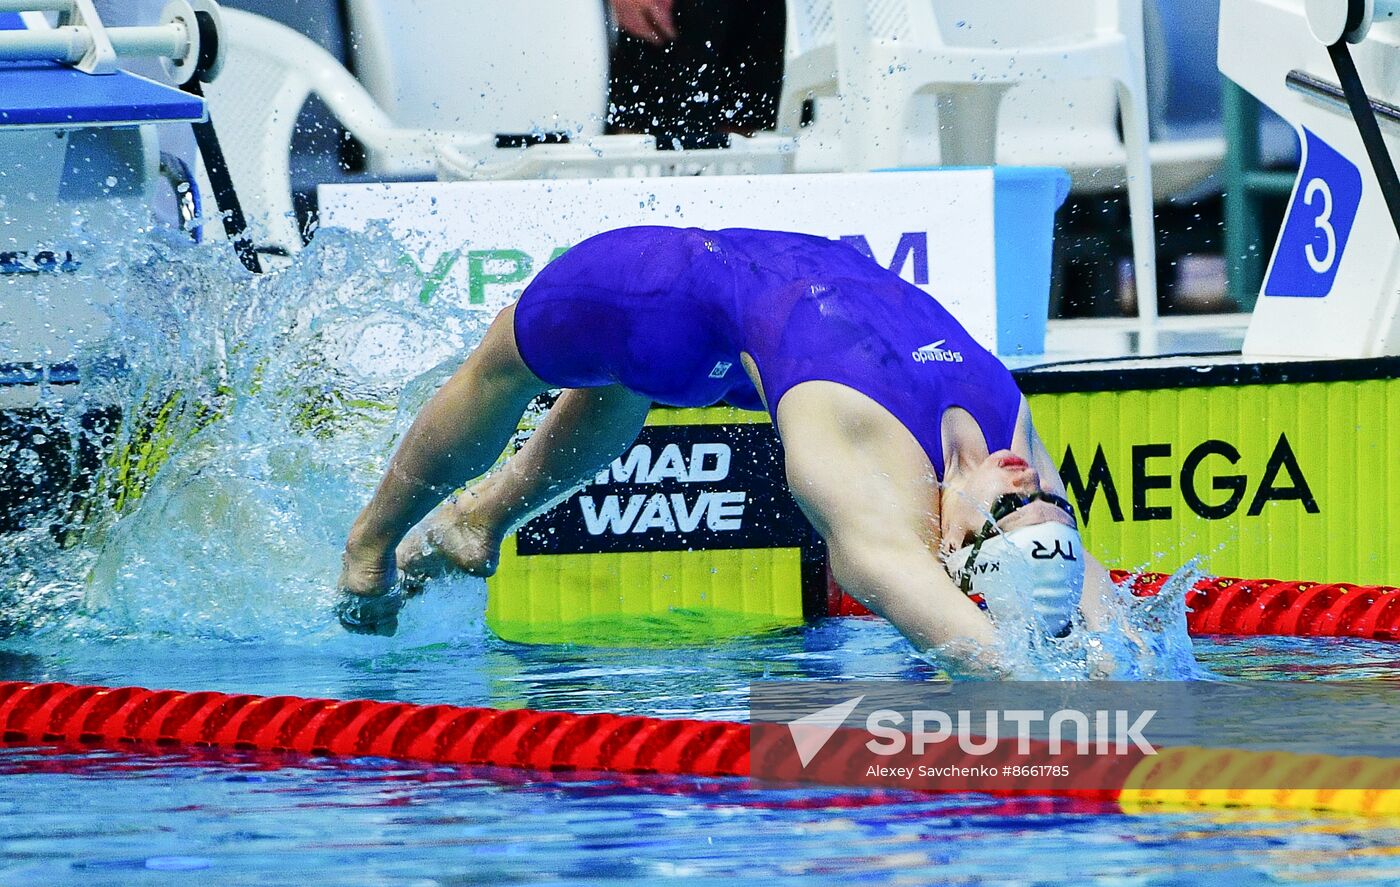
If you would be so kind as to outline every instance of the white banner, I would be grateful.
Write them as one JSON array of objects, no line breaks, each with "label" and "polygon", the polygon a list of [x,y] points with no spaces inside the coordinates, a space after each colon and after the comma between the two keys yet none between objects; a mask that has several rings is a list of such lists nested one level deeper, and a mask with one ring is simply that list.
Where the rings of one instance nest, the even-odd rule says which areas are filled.
[{"label": "white banner", "polygon": [[846,239],[940,300],[986,348],[996,349],[996,288],[992,174],[990,170],[942,170],[892,173],[761,176],[708,176],[641,179],[591,179],[353,185],[320,187],[320,225],[362,231],[372,222],[383,220],[427,276],[442,280],[437,298],[454,298],[466,307],[495,312],[515,298],[549,260],[577,242],[603,231],[634,225],[670,225],[711,229],[737,227],[785,230]]}]

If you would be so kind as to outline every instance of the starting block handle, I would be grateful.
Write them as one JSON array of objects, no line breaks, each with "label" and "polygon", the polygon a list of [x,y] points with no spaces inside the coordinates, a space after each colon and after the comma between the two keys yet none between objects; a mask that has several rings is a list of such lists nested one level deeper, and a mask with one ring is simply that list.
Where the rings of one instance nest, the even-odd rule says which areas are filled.
[{"label": "starting block handle", "polygon": [[90,33],[85,29],[74,27],[61,27],[42,31],[12,30],[0,31],[0,60],[11,61],[34,61],[55,60],[71,64],[79,61],[90,43]]},{"label": "starting block handle", "polygon": [[[116,53],[92,0],[0,0],[0,12],[55,11],[60,13],[61,42],[55,48],[66,49],[60,59],[90,74],[111,74],[117,70]],[[42,43],[49,35],[42,32],[21,30],[6,32],[7,38],[0,46],[0,60],[7,58],[5,52],[7,48],[18,54],[8,58],[35,60],[34,56],[24,53],[24,44],[37,36]]]},{"label": "starting block handle", "polygon": [[56,11],[61,13],[59,27],[0,31],[0,61],[48,61],[71,65],[90,74],[115,73],[117,57],[159,57],[174,83],[183,85],[197,78],[207,83],[216,78],[223,63],[217,34],[221,28],[218,4],[212,0],[172,0],[166,5],[160,25],[105,28],[93,7],[93,0],[0,0],[0,12],[33,11]]},{"label": "starting block handle", "polygon": [[[94,33],[92,29],[78,26],[64,26],[40,31],[16,30],[0,31],[0,61],[53,61],[76,65],[93,49]],[[182,23],[174,23],[166,25],[107,29],[106,35],[115,54],[126,57],[181,57],[189,50],[189,33]]]},{"label": "starting block handle", "polygon": [[1339,83],[1376,177],[1396,231],[1400,236],[1400,177],[1380,131],[1375,109],[1361,80],[1347,44],[1363,42],[1377,18],[1390,19],[1400,18],[1400,0],[1305,0],[1305,12],[1309,28],[1316,39],[1325,45],[1338,76]]}]

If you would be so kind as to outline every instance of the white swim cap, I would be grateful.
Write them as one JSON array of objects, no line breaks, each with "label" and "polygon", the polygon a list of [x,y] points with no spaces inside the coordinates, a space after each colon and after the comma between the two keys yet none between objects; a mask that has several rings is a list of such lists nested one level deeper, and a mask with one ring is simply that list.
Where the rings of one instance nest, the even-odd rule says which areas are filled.
[{"label": "white swim cap", "polygon": [[975,543],[955,551],[946,561],[946,569],[965,591],[982,595],[992,616],[999,621],[1029,623],[1033,617],[1046,636],[1061,637],[1067,632],[1081,597],[1084,575],[1083,549],[1080,535],[1075,528],[1056,522],[1045,522],[986,537],[979,546]]}]

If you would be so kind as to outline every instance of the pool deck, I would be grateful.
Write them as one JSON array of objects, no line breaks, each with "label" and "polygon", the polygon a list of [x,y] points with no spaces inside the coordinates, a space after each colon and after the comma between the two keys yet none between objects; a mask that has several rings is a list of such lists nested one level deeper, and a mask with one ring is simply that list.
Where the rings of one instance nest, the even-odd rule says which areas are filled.
[{"label": "pool deck", "polygon": [[[1001,358],[1012,370],[1039,371],[1097,368],[1109,369],[1145,364],[1219,362],[1234,363],[1246,360],[1240,352],[1250,318],[1248,313],[1165,316],[1158,321],[1158,348],[1152,353],[1142,353],[1139,346],[1138,321],[1134,318],[1087,318],[1049,321],[1044,354]],[[1122,358],[1122,364],[1112,363],[1113,358]]]}]

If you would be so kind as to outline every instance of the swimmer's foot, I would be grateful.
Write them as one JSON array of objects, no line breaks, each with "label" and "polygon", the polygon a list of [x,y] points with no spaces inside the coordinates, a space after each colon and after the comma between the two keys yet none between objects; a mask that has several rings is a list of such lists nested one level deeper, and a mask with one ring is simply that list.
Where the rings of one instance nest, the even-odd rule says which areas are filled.
[{"label": "swimmer's foot", "polygon": [[477,500],[469,492],[438,507],[408,533],[396,549],[396,562],[406,579],[415,580],[420,587],[422,581],[456,571],[487,578],[495,573],[503,537],[477,514],[473,506]]}]

